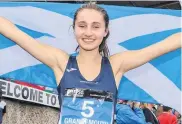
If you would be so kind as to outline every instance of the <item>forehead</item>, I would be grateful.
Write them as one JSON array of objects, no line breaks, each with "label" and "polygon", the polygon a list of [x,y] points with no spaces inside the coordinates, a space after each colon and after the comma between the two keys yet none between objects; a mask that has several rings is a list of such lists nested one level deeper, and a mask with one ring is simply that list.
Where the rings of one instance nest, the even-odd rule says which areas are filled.
[{"label": "forehead", "polygon": [[104,21],[103,14],[100,12],[96,10],[92,9],[84,9],[80,11],[77,16],[76,21],[78,22],[82,22],[85,21],[83,22],[90,23],[95,22],[104,23]]}]

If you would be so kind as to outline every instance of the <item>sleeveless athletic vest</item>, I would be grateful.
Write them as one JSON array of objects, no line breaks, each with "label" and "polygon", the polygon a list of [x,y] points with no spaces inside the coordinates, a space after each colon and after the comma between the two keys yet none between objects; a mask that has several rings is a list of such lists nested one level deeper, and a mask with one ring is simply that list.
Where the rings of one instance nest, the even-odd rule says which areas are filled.
[{"label": "sleeveless athletic vest", "polygon": [[62,96],[65,95],[65,89],[70,88],[83,88],[88,89],[99,90],[108,91],[113,93],[114,103],[116,103],[117,90],[113,73],[110,63],[107,57],[102,57],[101,68],[99,75],[92,81],[87,81],[82,75],[79,70],[76,58],[76,56],[70,56],[68,61],[67,66],[64,73],[62,78],[58,87],[58,92],[60,107],[62,103]]}]

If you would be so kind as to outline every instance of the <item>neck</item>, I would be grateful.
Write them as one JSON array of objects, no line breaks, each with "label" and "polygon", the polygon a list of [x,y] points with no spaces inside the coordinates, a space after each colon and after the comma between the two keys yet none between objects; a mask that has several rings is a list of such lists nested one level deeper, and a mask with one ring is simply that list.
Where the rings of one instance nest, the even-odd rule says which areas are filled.
[{"label": "neck", "polygon": [[79,54],[77,57],[79,61],[84,62],[91,62],[100,61],[102,56],[100,54],[98,50],[87,51],[80,49]]}]

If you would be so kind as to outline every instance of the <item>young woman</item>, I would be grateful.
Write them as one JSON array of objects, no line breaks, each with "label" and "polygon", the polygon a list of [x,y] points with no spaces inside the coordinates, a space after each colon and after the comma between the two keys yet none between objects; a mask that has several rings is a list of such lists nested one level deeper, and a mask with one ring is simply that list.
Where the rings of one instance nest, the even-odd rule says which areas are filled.
[{"label": "young woman", "polygon": [[[116,54],[108,57],[108,49],[106,44],[106,40],[109,35],[109,18],[107,13],[104,9],[100,7],[95,4],[90,3],[85,5],[84,5],[76,11],[73,22],[73,26],[75,37],[79,45],[78,47],[79,53],[77,57],[70,56],[62,50],[54,48],[45,44],[38,42],[34,39],[18,29],[16,26],[6,19],[0,16],[0,33],[13,41],[43,63],[49,66],[54,72],[56,79],[58,86],[59,84],[60,98],[64,93],[65,89],[72,87],[93,89],[100,90],[109,91],[113,93],[115,98],[117,93],[117,88],[122,77],[124,73],[139,66],[140,66],[157,57],[177,49],[181,47],[180,38],[181,33],[178,33],[171,36],[158,43],[140,50],[130,51],[125,52]],[[61,41],[64,42],[69,42],[67,41]]]}]

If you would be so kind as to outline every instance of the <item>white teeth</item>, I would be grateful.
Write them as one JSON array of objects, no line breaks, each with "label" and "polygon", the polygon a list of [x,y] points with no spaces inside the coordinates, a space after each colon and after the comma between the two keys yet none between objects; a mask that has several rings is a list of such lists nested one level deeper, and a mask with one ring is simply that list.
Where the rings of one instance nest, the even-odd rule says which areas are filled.
[{"label": "white teeth", "polygon": [[89,39],[82,39],[86,42],[91,42],[95,40]]}]

